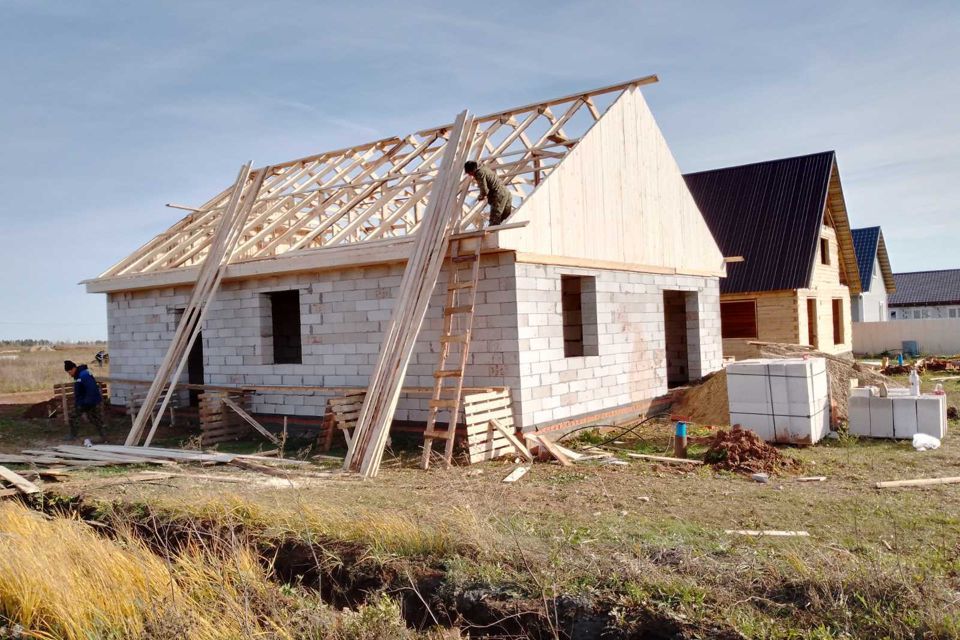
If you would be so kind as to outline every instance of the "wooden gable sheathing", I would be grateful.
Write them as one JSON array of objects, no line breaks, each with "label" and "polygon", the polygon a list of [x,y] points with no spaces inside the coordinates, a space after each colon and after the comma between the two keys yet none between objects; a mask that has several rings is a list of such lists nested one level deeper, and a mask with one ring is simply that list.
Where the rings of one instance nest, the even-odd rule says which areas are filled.
[{"label": "wooden gable sheathing", "polygon": [[597,123],[584,135],[581,141],[527,199],[509,222],[528,222],[527,226],[501,235],[500,246],[518,251],[518,260],[638,270],[653,272],[719,276],[725,273],[723,256],[688,189],[678,166],[640,90],[633,88],[624,92]]}]

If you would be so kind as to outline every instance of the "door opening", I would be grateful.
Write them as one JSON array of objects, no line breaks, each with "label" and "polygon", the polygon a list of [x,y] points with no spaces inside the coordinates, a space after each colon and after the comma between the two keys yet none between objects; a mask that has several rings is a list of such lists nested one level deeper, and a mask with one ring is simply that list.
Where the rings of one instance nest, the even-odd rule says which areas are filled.
[{"label": "door opening", "polygon": [[690,381],[689,347],[687,301],[688,293],[680,291],[663,291],[664,305],[664,325],[666,366],[668,389],[686,384]]},{"label": "door opening", "polygon": [[819,348],[818,337],[817,312],[817,302],[815,298],[807,298],[807,305],[808,339],[808,344],[815,348]]}]

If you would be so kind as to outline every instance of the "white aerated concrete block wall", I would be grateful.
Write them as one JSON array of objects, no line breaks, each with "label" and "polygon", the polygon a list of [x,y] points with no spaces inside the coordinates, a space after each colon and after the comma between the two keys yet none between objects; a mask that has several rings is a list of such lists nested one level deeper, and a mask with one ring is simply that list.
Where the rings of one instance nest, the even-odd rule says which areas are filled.
[{"label": "white aerated concrete block wall", "polygon": [[[719,280],[715,278],[655,274],[516,263],[516,279],[521,389],[518,397],[524,427],[528,428],[655,398],[667,392],[667,370],[664,303],[664,291],[683,291],[686,295],[688,371],[692,380],[722,367],[722,347],[719,312]],[[565,357],[561,293],[561,276],[584,276],[592,278],[591,295],[595,295],[597,355]]]},{"label": "white aerated concrete block wall", "polygon": [[[516,424],[525,428],[656,398],[667,392],[663,291],[672,290],[685,292],[688,363],[691,379],[722,367],[718,278],[664,275],[515,263],[513,253],[484,256],[476,303],[473,337],[464,386],[509,386],[513,391]],[[389,323],[404,264],[395,264],[226,282],[222,285],[202,327],[206,384],[366,387],[380,350],[384,332]],[[108,318],[112,376],[151,380],[176,330],[175,311],[187,305],[190,287],[127,292],[108,295]],[[562,274],[595,277],[595,308],[583,310],[593,324],[583,332],[596,343],[596,355],[568,358],[564,356],[560,285]],[[302,364],[273,364],[268,293],[296,289],[300,294]],[[403,385],[430,387],[437,364],[447,270],[438,282]],[[252,407],[254,412],[321,417],[327,396],[320,394],[256,393]],[[426,398],[402,396],[396,419],[422,421],[426,418]],[[125,402],[131,389],[119,384],[112,385],[112,402]]]},{"label": "white aerated concrete block wall", "polygon": [[[396,264],[226,282],[220,288],[202,327],[205,383],[227,385],[366,386],[381,348],[384,331],[389,323],[404,264]],[[508,386],[519,390],[515,291],[512,253],[484,256],[477,293],[473,338],[464,386]],[[112,293],[108,298],[108,319],[112,377],[151,380],[176,330],[176,310],[186,306],[191,291],[185,288]],[[272,364],[272,326],[269,320],[269,292],[296,290],[300,293],[302,364]],[[438,355],[447,273],[445,269],[437,285],[407,371],[405,386],[432,386]],[[252,407],[255,412],[322,417],[327,396],[322,393],[292,394],[256,393]],[[426,399],[402,396],[396,415],[397,420],[425,420]],[[113,403],[125,403],[131,389],[116,383],[111,390]]]},{"label": "white aerated concrete block wall", "polygon": [[728,365],[726,371],[731,424],[738,424],[757,433],[762,439],[773,442],[800,443],[813,444],[829,432],[829,394],[825,360],[821,358],[805,359],[763,359],[739,361]]},{"label": "white aerated concrete block wall", "polygon": [[915,396],[906,395],[910,392],[905,389],[890,389],[888,397],[878,397],[875,388],[854,389],[849,406],[848,428],[850,433],[861,437],[910,439],[919,432],[942,439],[946,434],[947,421],[946,414],[946,397],[930,394]]}]

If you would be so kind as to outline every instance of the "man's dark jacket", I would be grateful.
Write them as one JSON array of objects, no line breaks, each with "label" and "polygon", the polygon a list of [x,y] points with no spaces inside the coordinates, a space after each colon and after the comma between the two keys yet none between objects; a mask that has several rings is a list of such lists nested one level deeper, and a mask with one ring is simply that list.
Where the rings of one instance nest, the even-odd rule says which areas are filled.
[{"label": "man's dark jacket", "polygon": [[75,376],[74,391],[75,403],[78,408],[87,408],[95,406],[101,403],[102,399],[99,386],[93,375],[88,370],[87,365],[80,365]]}]

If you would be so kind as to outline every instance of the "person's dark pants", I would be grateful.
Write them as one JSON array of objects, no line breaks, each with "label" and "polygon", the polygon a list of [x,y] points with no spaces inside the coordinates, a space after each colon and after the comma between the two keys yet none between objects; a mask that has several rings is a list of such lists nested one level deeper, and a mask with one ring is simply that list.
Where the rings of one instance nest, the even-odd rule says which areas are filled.
[{"label": "person's dark pants", "polygon": [[87,420],[96,428],[98,433],[101,437],[105,437],[102,407],[101,403],[96,405],[83,407],[76,407],[69,420],[70,436],[75,438],[78,434],[78,428],[81,417],[86,416]]},{"label": "person's dark pants", "polygon": [[495,226],[500,224],[508,218],[512,212],[512,204],[510,198],[501,198],[503,199],[491,200],[490,207],[489,226]]}]

